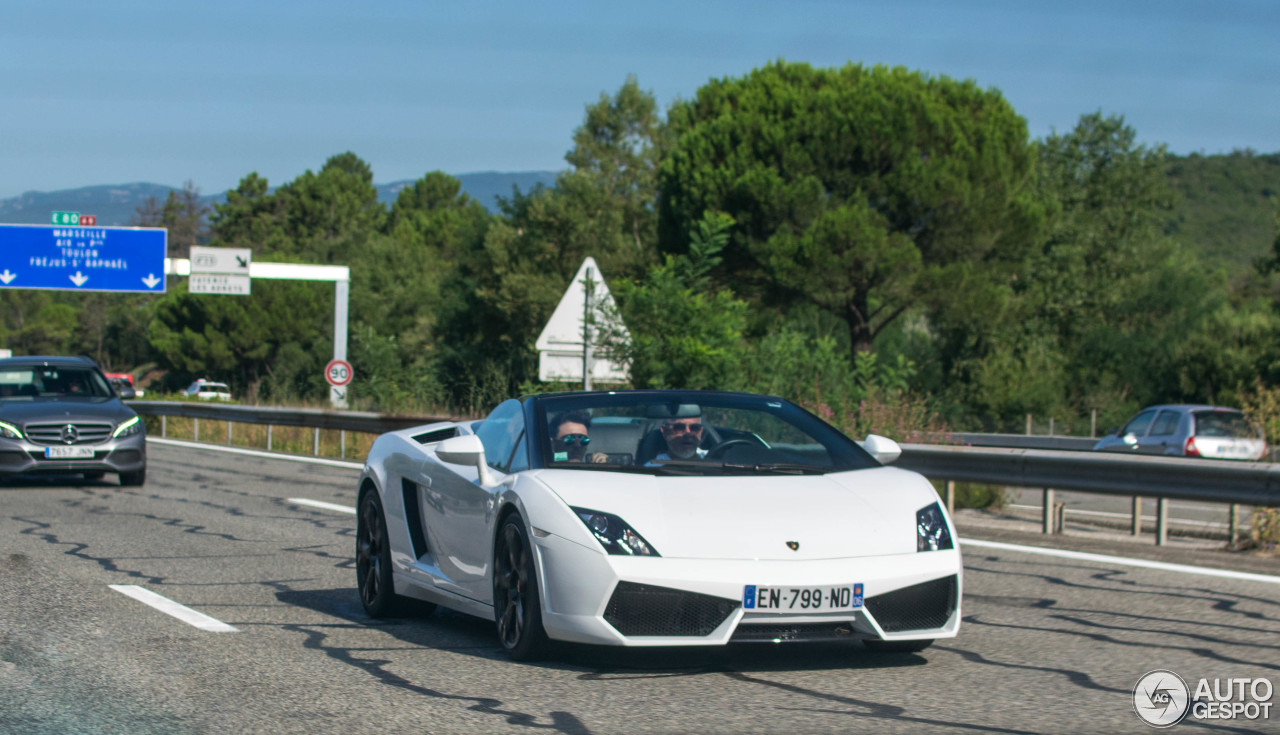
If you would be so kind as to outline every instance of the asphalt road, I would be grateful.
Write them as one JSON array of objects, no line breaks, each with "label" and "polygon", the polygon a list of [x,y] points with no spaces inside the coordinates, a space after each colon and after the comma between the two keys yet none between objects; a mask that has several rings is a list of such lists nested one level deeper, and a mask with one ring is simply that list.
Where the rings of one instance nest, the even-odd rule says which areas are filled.
[{"label": "asphalt road", "polygon": [[[552,662],[512,664],[500,650],[490,623],[448,612],[380,622],[365,617],[356,596],[353,565],[354,515],[293,504],[291,497],[354,506],[356,470],[151,444],[149,481],[143,489],[65,479],[0,486],[0,733],[478,733],[547,730],[571,733],[1150,732],[1132,711],[1132,689],[1140,676],[1151,669],[1171,669],[1187,680],[1264,676],[1280,688],[1280,584],[1176,572],[966,545],[961,635],[915,655],[870,654],[857,645],[812,646],[745,645],[724,650],[632,651],[570,647]],[[149,607],[107,585],[137,585],[237,628],[237,632],[208,632]],[[1280,732],[1280,713],[1265,721],[1184,722],[1177,729]],[[1134,546],[1135,554],[1230,566],[1229,558]],[[1037,541],[983,526],[961,531],[966,537]],[[1250,560],[1250,569],[1279,571],[1275,560]]]}]

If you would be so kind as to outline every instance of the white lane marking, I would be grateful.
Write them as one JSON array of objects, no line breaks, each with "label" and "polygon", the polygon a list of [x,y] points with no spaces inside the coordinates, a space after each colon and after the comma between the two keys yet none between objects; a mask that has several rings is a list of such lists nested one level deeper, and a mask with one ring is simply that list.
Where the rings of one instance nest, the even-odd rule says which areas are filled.
[{"label": "white lane marking", "polygon": [[286,500],[291,503],[344,513],[353,514],[357,512],[355,508],[327,502],[301,498],[290,498]]},{"label": "white lane marking", "polygon": [[1027,546],[984,540],[961,538],[960,543],[964,545],[1041,555],[1106,564],[1137,567],[1165,571],[1275,584],[1280,584],[1280,576],[1267,575],[1188,565],[1176,564],[1125,557],[1089,553],[1042,547]]},{"label": "white lane marking", "polygon": [[114,590],[200,629],[213,632],[240,632],[236,628],[204,614],[182,605],[167,598],[136,585],[109,585],[110,589]]},{"label": "white lane marking", "polygon": [[[1108,512],[1068,508],[1065,510],[1072,515],[1082,515],[1126,519],[1132,519],[1132,513]],[[1172,523],[1188,524],[1211,527],[1227,528],[1228,524],[1202,520],[1171,518],[1167,519]],[[1009,504],[1008,508],[1035,510],[1040,512],[1044,506],[1036,505]],[[1155,516],[1142,515],[1141,520],[1155,522]]]},{"label": "white lane marking", "polygon": [[363,464],[337,460],[292,455],[233,447],[152,437],[148,436],[146,441],[164,445],[224,452],[266,458],[293,461],[360,470],[364,468]]}]

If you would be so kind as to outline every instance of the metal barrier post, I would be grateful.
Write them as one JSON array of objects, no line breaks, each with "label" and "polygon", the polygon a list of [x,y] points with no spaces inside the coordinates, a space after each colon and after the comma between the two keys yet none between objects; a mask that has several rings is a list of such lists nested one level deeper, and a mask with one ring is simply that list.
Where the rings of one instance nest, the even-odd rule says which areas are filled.
[{"label": "metal barrier post", "polygon": [[267,451],[272,451],[273,431],[273,426],[268,423],[267,430]]},{"label": "metal barrier post", "polygon": [[199,441],[199,419],[194,417],[194,441]]},{"label": "metal barrier post", "polygon": [[233,422],[227,420],[227,445],[230,446],[232,445],[232,430]]},{"label": "metal barrier post", "polygon": [[346,431],[341,429],[340,434],[340,458],[345,460],[346,444]]},{"label": "metal barrier post", "polygon": [[1132,535],[1137,536],[1141,535],[1142,529],[1142,508],[1143,502],[1141,496],[1134,496],[1132,500]]},{"label": "metal barrier post", "polygon": [[1043,489],[1042,512],[1042,529],[1044,534],[1049,534],[1053,533],[1053,521],[1054,493],[1054,489]]},{"label": "metal barrier post", "polygon": [[167,416],[163,415],[161,417],[161,434],[162,438],[167,438],[167,421],[166,423]]},{"label": "metal barrier post", "polygon": [[1167,541],[1167,534],[1168,528],[1167,519],[1168,503],[1167,498],[1161,497],[1157,499],[1156,536],[1156,545],[1161,546],[1165,545]]},{"label": "metal barrier post", "polygon": [[1233,548],[1239,539],[1239,522],[1238,518],[1239,504],[1229,504],[1229,521],[1228,523],[1229,543]]},{"label": "metal barrier post", "polygon": [[951,514],[954,512],[955,495],[955,480],[947,480],[945,484],[945,500],[948,513]]},{"label": "metal barrier post", "polygon": [[1061,534],[1065,532],[1065,520],[1066,502],[1055,502],[1053,506],[1054,512],[1053,532],[1056,534]]},{"label": "metal barrier post", "polygon": [[320,430],[318,426],[314,430],[314,441],[313,456],[319,456],[320,434]]}]

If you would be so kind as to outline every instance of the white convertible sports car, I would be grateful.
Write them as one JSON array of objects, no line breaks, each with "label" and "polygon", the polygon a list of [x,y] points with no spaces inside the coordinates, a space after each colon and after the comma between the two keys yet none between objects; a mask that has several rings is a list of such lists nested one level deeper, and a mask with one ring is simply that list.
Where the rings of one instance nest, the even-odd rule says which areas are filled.
[{"label": "white convertible sports car", "polygon": [[950,518],[931,484],[916,473],[883,466],[901,453],[896,442],[872,435],[860,446],[822,420],[780,397],[709,391],[622,391],[549,394],[505,401],[482,421],[434,424],[383,434],[372,445],[358,488],[357,566],[358,593],[367,612],[374,617],[393,615],[407,597],[496,621],[499,640],[512,657],[523,660],[545,654],[553,641],[624,646],[722,645],[726,643],[858,640],[877,650],[916,651],[957,633],[960,620],[961,559]]}]

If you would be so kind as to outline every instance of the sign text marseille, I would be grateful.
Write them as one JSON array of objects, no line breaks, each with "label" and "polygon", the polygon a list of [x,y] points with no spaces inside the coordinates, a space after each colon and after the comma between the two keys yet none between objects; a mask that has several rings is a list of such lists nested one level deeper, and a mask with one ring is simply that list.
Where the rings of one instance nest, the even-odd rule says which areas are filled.
[{"label": "sign text marseille", "polygon": [[167,251],[167,231],[163,229],[70,226],[0,225],[0,288],[135,292],[165,292],[165,259]]}]

